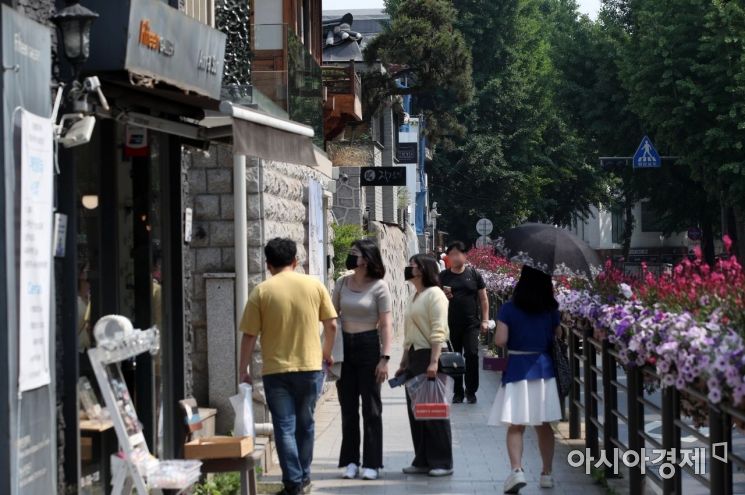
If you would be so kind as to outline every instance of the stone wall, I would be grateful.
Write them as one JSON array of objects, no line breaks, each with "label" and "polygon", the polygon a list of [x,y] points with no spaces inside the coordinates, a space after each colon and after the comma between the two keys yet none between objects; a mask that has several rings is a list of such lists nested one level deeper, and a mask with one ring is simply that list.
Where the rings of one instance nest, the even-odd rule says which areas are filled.
[{"label": "stone wall", "polygon": [[[17,10],[27,17],[36,21],[37,22],[50,26],[54,26],[49,19],[56,12],[54,0],[17,0]],[[53,38],[52,42],[55,44]]]},{"label": "stone wall", "polygon": [[397,225],[377,222],[370,222],[370,232],[376,236],[386,270],[385,280],[388,282],[391,293],[393,305],[393,320],[394,332],[399,335],[403,333],[404,317],[404,310],[412,287],[404,279],[404,270],[408,263],[408,245],[405,231]]},{"label": "stone wall", "polygon": [[[383,166],[383,156],[384,148],[378,143],[371,141],[362,142],[327,142],[327,154],[335,167],[378,167]],[[361,197],[363,206],[363,210],[367,212],[367,217],[370,221],[383,220],[383,187],[365,187]],[[338,181],[337,187],[342,182]]]},{"label": "stone wall", "polygon": [[377,146],[371,141],[358,142],[342,141],[332,141],[327,143],[327,152],[329,159],[333,162],[334,166],[347,166],[364,167],[381,166],[376,155]]},{"label": "stone wall", "polygon": [[204,274],[216,272],[234,272],[233,204],[232,163],[232,152],[230,146],[220,145],[211,147],[207,153],[192,148],[183,156],[188,168],[188,185],[191,195],[190,201],[185,206],[193,206],[193,233],[188,260],[192,270],[189,282],[185,279],[185,291],[190,292],[191,306],[187,313],[191,326],[187,331],[191,345],[191,365],[193,370],[191,387],[192,393],[200,405],[206,405],[208,401],[208,365],[207,361],[208,339]]},{"label": "stone wall", "polygon": [[[205,154],[194,149],[190,155],[188,183],[194,208],[193,239],[190,247],[193,270],[191,288],[191,331],[193,338],[191,361],[193,368],[193,395],[200,404],[207,404],[209,376],[208,361],[209,331],[207,327],[205,286],[204,275],[208,273],[231,273],[235,271],[232,148],[225,145],[214,145]],[[317,179],[325,188],[331,179],[311,167],[248,158],[246,176],[249,292],[267,277],[263,257],[263,243],[277,236],[292,238],[297,243],[300,270],[307,271],[308,222],[307,195],[309,179]],[[328,254],[333,255],[331,232],[328,228]],[[255,372],[260,373],[260,360],[257,359]],[[330,210],[327,210],[327,225],[331,224]],[[257,421],[263,421],[261,412],[257,410]]]},{"label": "stone wall", "polygon": [[353,224],[362,226],[363,222],[364,208],[366,204],[365,195],[365,191],[360,186],[360,169],[357,167],[339,167],[340,175],[344,173],[348,179],[339,179],[336,183],[336,191],[334,198],[333,210],[336,221],[341,224]]}]

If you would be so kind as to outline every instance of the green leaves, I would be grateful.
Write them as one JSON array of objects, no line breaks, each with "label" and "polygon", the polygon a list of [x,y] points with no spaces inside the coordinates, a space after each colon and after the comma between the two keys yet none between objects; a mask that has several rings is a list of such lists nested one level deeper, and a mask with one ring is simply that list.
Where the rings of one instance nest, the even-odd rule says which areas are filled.
[{"label": "green leaves", "polygon": [[[456,13],[450,0],[400,0],[386,4],[391,16],[391,22],[387,29],[368,44],[365,53],[365,60],[370,64],[380,61],[387,69],[387,73],[365,83],[375,88],[375,100],[378,104],[391,95],[410,94],[417,98],[419,110],[431,117],[427,127],[428,136],[434,142],[463,134],[463,128],[455,118],[449,117],[455,106],[469,102],[473,94],[471,53],[462,35],[453,25]],[[401,87],[396,81],[406,77],[406,87]]]},{"label": "green leaves", "polygon": [[590,21],[577,15],[575,3],[563,0],[454,0],[458,14],[457,24],[473,54],[475,95],[471,103],[459,108],[458,113],[467,129],[466,137],[457,141],[454,150],[444,153],[441,149],[430,171],[430,180],[434,199],[447,206],[440,224],[454,237],[473,240],[472,224],[478,216],[488,216],[495,224],[496,232],[529,219],[555,223],[568,224],[574,212],[587,212],[591,204],[605,197],[607,189],[588,155],[589,140],[583,133],[580,112],[587,107],[585,87],[594,76],[591,65],[584,59],[593,26]]},{"label": "green leaves", "polygon": [[346,271],[345,260],[351,249],[351,245],[354,241],[362,239],[367,235],[360,225],[354,224],[341,224],[333,223],[332,228],[334,235],[333,243],[334,251],[333,264],[334,262],[334,279],[338,278]]}]

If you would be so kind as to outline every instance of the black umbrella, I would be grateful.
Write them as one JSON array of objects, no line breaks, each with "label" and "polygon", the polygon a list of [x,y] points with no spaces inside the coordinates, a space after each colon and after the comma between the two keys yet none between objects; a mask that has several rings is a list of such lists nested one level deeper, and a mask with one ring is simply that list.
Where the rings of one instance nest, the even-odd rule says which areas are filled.
[{"label": "black umbrella", "polygon": [[496,246],[499,252],[511,260],[540,270],[551,275],[579,275],[589,277],[601,267],[601,262],[596,252],[585,242],[567,230],[557,228],[553,226],[539,223],[527,223],[504,232],[503,236],[496,241]]}]

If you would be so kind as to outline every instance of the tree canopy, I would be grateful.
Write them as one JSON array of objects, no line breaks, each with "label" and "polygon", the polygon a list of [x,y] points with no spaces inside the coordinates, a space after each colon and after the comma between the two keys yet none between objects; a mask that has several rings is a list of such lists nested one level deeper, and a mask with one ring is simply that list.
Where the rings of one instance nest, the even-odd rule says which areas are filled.
[{"label": "tree canopy", "polygon": [[394,13],[385,29],[368,44],[364,56],[368,63],[382,62],[387,72],[366,78],[365,84],[375,92],[374,98],[379,101],[387,96],[408,94],[416,96],[419,111],[423,113],[428,122],[427,133],[434,142],[463,134],[464,127],[453,117],[452,107],[469,102],[473,94],[471,54],[462,35],[453,25],[456,13],[450,0],[400,0],[388,3],[387,8]]},{"label": "tree canopy", "polygon": [[607,188],[596,166],[588,161],[586,137],[580,133],[575,121],[575,109],[567,104],[567,96],[581,101],[581,97],[561,76],[562,72],[569,72],[578,79],[582,77],[561,64],[568,63],[563,53],[566,49],[583,53],[581,20],[575,17],[575,4],[562,1],[522,0],[487,1],[481,0],[455,0],[454,5],[458,12],[457,28],[463,33],[477,63],[474,67],[475,96],[472,102],[455,110],[468,130],[454,148],[437,154],[432,169],[431,187],[434,197],[442,206],[442,228],[458,238],[473,239],[472,224],[480,216],[488,216],[495,223],[497,231],[527,220],[569,224],[574,214],[588,214],[591,204],[604,200]]},{"label": "tree canopy", "polygon": [[[574,217],[588,214],[592,205],[624,212],[628,248],[635,204],[647,199],[659,214],[664,233],[678,232],[697,225],[705,232],[705,249],[713,256],[713,239],[724,232],[739,240],[740,257],[745,255],[745,3],[722,0],[604,0],[597,21],[580,14],[575,0],[388,0],[391,28],[367,54],[393,63],[397,58],[402,69],[419,75],[410,89],[421,108],[431,111],[437,133],[440,114],[461,126],[461,132],[442,132],[450,137],[439,145],[429,171],[432,197],[441,205],[438,225],[455,237],[474,240],[473,224],[480,215],[492,218],[498,231],[529,219],[567,225]],[[629,164],[605,171],[598,166],[600,156],[631,156],[643,135],[649,135],[666,159],[661,169],[633,170]],[[473,59],[472,78],[458,79],[452,70],[465,72]],[[442,52],[447,45],[458,48],[458,54]],[[426,37],[439,30],[442,36]]]}]

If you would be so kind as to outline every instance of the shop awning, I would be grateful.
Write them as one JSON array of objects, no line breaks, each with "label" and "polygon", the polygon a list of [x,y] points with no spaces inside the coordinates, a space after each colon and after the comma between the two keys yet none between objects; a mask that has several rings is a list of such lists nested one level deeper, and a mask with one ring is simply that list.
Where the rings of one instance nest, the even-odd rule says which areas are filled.
[{"label": "shop awning", "polygon": [[136,87],[110,74],[102,78],[105,82],[104,92],[107,98],[120,111],[108,112],[99,109],[98,114],[102,117],[115,119],[121,122],[182,137],[195,143],[217,142],[230,143],[231,137],[235,153],[275,161],[316,167],[319,163],[312,140],[315,131],[310,127],[287,119],[274,116],[256,109],[194,95],[184,95],[175,90]]},{"label": "shop awning", "polygon": [[275,161],[312,166],[318,165],[312,139],[314,132],[311,127],[288,120],[279,118],[258,110],[233,104],[225,101],[219,106],[222,112],[233,117],[233,153]]}]

